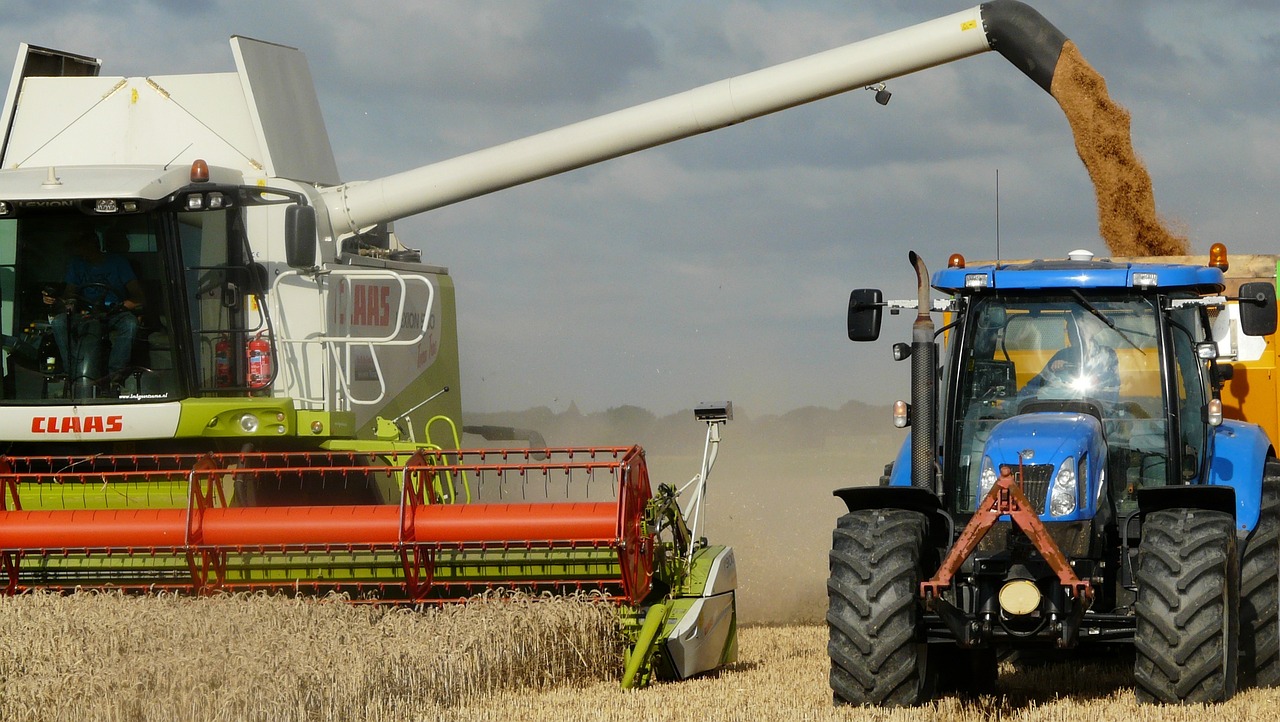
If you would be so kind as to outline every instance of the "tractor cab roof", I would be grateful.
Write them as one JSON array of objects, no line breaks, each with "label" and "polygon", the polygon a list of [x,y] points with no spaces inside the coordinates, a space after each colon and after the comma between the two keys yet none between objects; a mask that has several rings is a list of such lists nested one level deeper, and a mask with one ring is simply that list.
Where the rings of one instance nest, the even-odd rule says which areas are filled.
[{"label": "tractor cab roof", "polygon": [[1115,261],[1108,259],[1097,260],[1088,258],[981,263],[973,266],[951,266],[933,274],[932,284],[937,290],[956,295],[974,294],[990,290],[1033,290],[1063,288],[1132,290],[1146,292],[1174,290],[1199,294],[1221,293],[1225,287],[1223,271],[1217,267],[1167,263]]}]

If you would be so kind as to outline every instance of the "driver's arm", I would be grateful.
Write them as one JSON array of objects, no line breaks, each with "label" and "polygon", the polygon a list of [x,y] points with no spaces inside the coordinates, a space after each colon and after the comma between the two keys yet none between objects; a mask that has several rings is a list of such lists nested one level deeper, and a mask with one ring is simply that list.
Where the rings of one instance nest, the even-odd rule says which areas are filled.
[{"label": "driver's arm", "polygon": [[142,287],[138,280],[135,278],[128,281],[125,288],[126,292],[126,297],[122,304],[125,309],[131,310],[135,310],[145,305],[145,296]]},{"label": "driver's arm", "polygon": [[60,298],[54,296],[46,290],[42,290],[42,300],[45,305],[51,306],[60,302],[64,305],[68,306],[73,302],[76,297],[77,288],[74,283],[66,282],[64,288],[63,292]]}]

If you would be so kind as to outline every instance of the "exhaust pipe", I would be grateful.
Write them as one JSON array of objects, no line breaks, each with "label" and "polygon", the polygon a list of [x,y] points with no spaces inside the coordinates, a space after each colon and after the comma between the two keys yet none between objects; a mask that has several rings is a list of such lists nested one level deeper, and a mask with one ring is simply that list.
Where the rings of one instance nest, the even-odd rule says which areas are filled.
[{"label": "exhaust pipe", "polygon": [[930,278],[923,259],[913,251],[909,251],[909,259],[916,271],[918,284],[918,313],[912,329],[912,465],[911,472],[912,486],[937,492],[934,487],[936,450],[935,436],[936,432],[935,388],[936,362],[935,326],[930,315],[931,301],[929,290]]}]

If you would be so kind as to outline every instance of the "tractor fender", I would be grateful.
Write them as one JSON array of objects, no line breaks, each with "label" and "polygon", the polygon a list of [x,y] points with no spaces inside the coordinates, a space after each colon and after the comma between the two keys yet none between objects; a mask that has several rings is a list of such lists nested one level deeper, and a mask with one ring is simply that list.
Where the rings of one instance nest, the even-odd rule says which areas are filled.
[{"label": "tractor fender", "polygon": [[1214,432],[1213,456],[1210,460],[1208,484],[1217,487],[1229,487],[1234,488],[1236,528],[1241,531],[1251,531],[1258,522],[1260,510],[1262,481],[1267,458],[1274,455],[1269,439],[1259,426],[1234,420],[1225,420]]},{"label": "tractor fender", "polygon": [[899,509],[921,513],[928,521],[930,538],[936,548],[947,548],[954,536],[954,522],[942,507],[939,498],[930,490],[908,486],[863,486],[842,488],[834,491],[833,495],[844,501],[849,512],[879,509]]}]

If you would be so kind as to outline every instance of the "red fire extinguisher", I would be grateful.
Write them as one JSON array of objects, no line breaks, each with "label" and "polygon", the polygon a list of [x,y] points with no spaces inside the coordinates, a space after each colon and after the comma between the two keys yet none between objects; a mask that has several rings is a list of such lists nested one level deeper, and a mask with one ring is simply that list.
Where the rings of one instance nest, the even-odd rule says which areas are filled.
[{"label": "red fire extinguisher", "polygon": [[271,343],[262,336],[264,332],[260,332],[247,344],[247,370],[248,384],[251,389],[257,390],[265,388],[269,385],[272,373]]},{"label": "red fire extinguisher", "polygon": [[232,380],[230,340],[228,336],[224,334],[217,339],[214,349],[214,369],[215,385],[219,387],[227,387],[232,384]]}]

